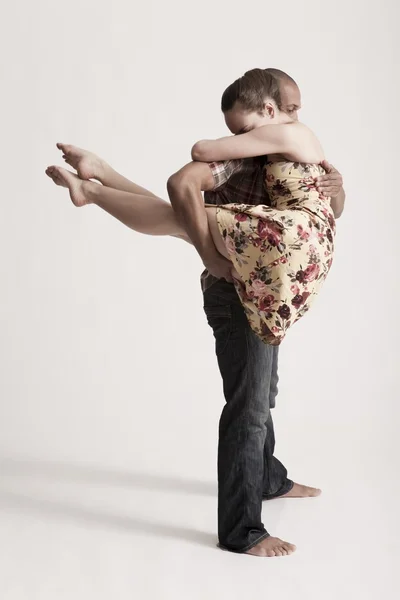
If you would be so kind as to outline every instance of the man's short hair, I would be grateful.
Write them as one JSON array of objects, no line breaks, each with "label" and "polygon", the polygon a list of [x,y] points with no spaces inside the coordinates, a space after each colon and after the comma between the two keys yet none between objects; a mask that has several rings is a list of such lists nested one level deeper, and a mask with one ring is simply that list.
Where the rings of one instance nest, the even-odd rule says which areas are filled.
[{"label": "man's short hair", "polygon": [[291,82],[296,85],[297,85],[296,81],[289,75],[285,72],[279,69],[272,68],[268,68],[264,70],[279,80],[286,80]]}]

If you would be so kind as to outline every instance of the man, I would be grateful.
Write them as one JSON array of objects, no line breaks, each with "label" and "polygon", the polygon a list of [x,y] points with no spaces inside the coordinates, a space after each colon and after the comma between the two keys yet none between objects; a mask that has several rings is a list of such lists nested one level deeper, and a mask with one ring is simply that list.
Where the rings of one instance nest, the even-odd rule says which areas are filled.
[{"label": "man", "polygon": [[[302,497],[319,495],[320,490],[297,484],[287,478],[286,468],[274,455],[275,440],[271,409],[275,406],[278,378],[278,347],[264,344],[251,329],[233,284],[231,275],[232,263],[217,253],[210,234],[201,190],[205,192],[204,199],[208,204],[224,204],[234,202],[249,204],[268,204],[263,178],[263,168],[266,156],[260,158],[211,163],[191,163],[169,178],[168,189],[171,203],[203,261],[206,268],[201,277],[205,314],[215,336],[215,349],[222,379],[226,403],[223,409],[219,426],[218,467],[218,531],[220,547],[228,550],[260,556],[279,556],[292,553],[295,549],[294,545],[269,535],[261,521],[261,500],[280,496]],[[331,204],[337,219],[342,212],[345,198],[340,173],[328,163],[324,163],[327,174],[317,180],[317,189],[332,197]],[[280,70],[266,69],[279,80],[283,110],[295,119],[301,106],[300,91],[294,80]]]},{"label": "man", "polygon": [[[277,392],[277,349],[262,342],[251,330],[231,280],[232,263],[218,253],[210,233],[201,190],[205,190],[207,203],[242,202],[248,204],[269,203],[264,191],[263,168],[265,157],[209,164],[192,162],[169,179],[168,188],[172,205],[177,213],[172,216],[176,227],[176,214],[181,221],[180,236],[194,244],[206,267],[202,280],[205,312],[216,339],[216,352],[223,381],[226,404],[221,415],[219,435],[218,462],[219,497],[218,504],[218,533],[221,547],[234,551],[266,556],[289,554],[295,549],[293,545],[268,535],[261,520],[261,500],[280,496],[312,496],[320,494],[320,490],[299,485],[288,479],[286,469],[274,456],[274,433],[270,409],[274,406]],[[76,207],[92,202],[136,231],[153,235],[173,235],[167,221],[171,218],[171,206],[150,192],[123,177],[96,155],[71,145],[57,144],[66,163],[76,169],[77,175],[55,166],[47,168],[46,173],[58,185],[69,188],[71,198]],[[317,188],[329,195],[336,217],[340,216],[344,203],[341,175],[326,162],[327,175],[319,179]],[[281,71],[269,70],[278,80],[283,108],[295,119],[301,103],[299,89],[293,80]],[[91,179],[97,179],[102,185],[92,184]],[[156,211],[158,215],[156,227],[153,218]]]}]

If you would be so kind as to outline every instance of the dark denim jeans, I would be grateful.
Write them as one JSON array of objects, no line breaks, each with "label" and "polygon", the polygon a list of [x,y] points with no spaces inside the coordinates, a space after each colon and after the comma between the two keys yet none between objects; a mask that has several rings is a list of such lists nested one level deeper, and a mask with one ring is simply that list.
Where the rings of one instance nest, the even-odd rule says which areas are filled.
[{"label": "dark denim jeans", "polygon": [[235,552],[244,552],[269,535],[261,520],[262,499],[280,496],[292,488],[293,482],[287,478],[287,470],[279,460],[273,456],[275,443],[273,423],[270,409],[275,406],[278,378],[277,368],[278,356],[278,347],[265,344],[251,329],[233,284],[221,279],[204,292],[204,310],[215,337],[215,349],[223,382],[223,389],[226,402],[219,422],[218,469],[218,533],[220,546]]}]

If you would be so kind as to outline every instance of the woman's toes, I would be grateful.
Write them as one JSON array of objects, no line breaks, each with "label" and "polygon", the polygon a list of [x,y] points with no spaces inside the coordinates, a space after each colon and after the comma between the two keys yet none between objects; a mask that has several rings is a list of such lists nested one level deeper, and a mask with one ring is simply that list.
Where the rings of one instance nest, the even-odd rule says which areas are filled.
[{"label": "woman's toes", "polygon": [[55,175],[54,168],[52,167],[48,167],[45,172],[47,176],[53,179],[54,179]]}]

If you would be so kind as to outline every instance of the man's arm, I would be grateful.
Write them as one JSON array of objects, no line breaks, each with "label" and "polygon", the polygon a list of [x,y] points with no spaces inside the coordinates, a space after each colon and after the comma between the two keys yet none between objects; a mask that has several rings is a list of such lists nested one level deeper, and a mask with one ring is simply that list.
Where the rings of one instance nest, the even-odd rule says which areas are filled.
[{"label": "man's arm", "polygon": [[332,166],[329,162],[325,160],[320,165],[325,169],[326,174],[317,178],[316,183],[317,190],[324,193],[327,196],[331,196],[331,206],[333,210],[335,218],[338,219],[341,215],[344,209],[346,195],[343,186],[343,179],[339,171]]},{"label": "man's arm", "polygon": [[342,188],[338,195],[334,196],[331,197],[331,206],[333,210],[335,218],[336,219],[338,219],[341,215],[344,209],[345,199],[346,195],[344,189]]},{"label": "man's arm", "polygon": [[231,273],[233,266],[231,262],[220,254],[217,250],[210,232],[203,197],[201,192],[214,189],[215,182],[208,163],[193,162],[186,165],[168,179],[167,188],[171,204],[178,218],[199,254],[205,266],[214,276],[232,281]]}]

